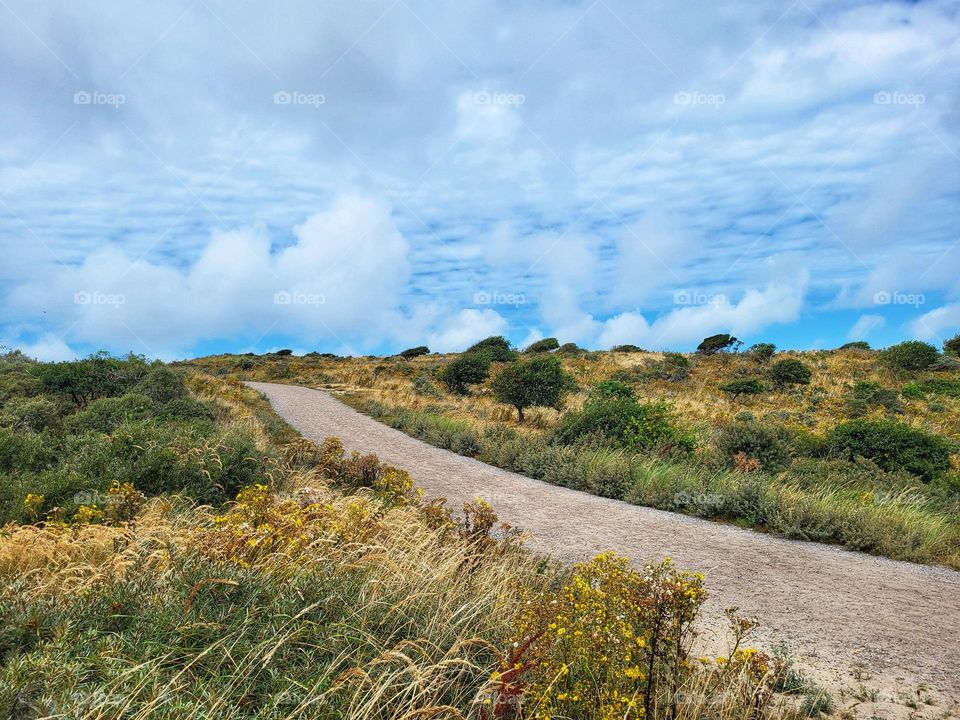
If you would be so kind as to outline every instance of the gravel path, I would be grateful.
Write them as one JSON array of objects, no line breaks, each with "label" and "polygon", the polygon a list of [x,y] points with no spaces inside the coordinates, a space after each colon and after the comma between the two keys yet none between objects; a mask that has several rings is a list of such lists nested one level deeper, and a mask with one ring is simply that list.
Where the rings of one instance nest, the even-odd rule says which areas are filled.
[{"label": "gravel path", "polygon": [[[348,449],[375,453],[386,462],[409,470],[428,496],[445,496],[455,508],[478,495],[490,501],[502,519],[531,533],[530,549],[573,562],[610,549],[639,562],[672,556],[680,567],[704,572],[711,596],[704,616],[715,616],[725,607],[735,605],[748,614],[758,616],[765,629],[760,643],[786,642],[796,659],[821,682],[833,687],[864,685],[894,694],[925,684],[939,690],[939,697],[952,705],[960,696],[960,572],[884,559],[820,544],[786,540],[730,526],[607,499],[544,483],[430,446],[359,413],[322,391],[302,387],[250,382],[251,386],[265,394],[277,412],[304,436],[317,441],[335,434]],[[719,626],[706,623],[705,636],[717,638]]]}]

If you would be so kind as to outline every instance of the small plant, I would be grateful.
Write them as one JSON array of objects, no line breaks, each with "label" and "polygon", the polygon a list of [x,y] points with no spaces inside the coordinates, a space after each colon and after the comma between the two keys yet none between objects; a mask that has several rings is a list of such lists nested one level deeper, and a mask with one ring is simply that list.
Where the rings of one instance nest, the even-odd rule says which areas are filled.
[{"label": "small plant", "polygon": [[945,353],[949,353],[953,355],[960,355],[960,333],[943,342],[943,349]]},{"label": "small plant", "polygon": [[492,388],[497,399],[516,408],[519,422],[524,422],[524,410],[529,407],[538,406],[559,408],[565,396],[574,386],[573,378],[563,370],[560,360],[554,356],[539,357],[509,365],[497,374],[492,383]]},{"label": "small plant", "polygon": [[644,350],[638,346],[631,344],[622,344],[611,347],[611,352],[633,353],[644,352]]},{"label": "small plant", "polygon": [[852,390],[851,395],[847,403],[847,412],[852,417],[860,417],[865,416],[871,406],[881,407],[893,413],[903,412],[898,393],[894,390],[885,388],[878,383],[870,381],[863,381],[855,384]]},{"label": "small plant", "polygon": [[872,349],[869,343],[865,341],[854,341],[843,344],[837,350],[849,350],[868,351]]},{"label": "small plant", "polygon": [[735,349],[742,345],[742,342],[732,335],[726,333],[722,333],[707,337],[697,346],[697,353],[704,355],[711,355],[732,349]]},{"label": "small plant", "polygon": [[769,372],[771,379],[776,387],[783,388],[795,385],[804,385],[809,384],[812,376],[812,372],[809,367],[799,360],[791,358],[778,361],[771,365]]},{"label": "small plant", "polygon": [[556,352],[566,355],[577,355],[586,351],[584,349],[579,347],[576,343],[570,342],[562,345],[558,348]]},{"label": "small plant", "polygon": [[410,359],[429,354],[431,350],[426,346],[418,346],[406,349],[399,353],[399,356],[406,359]]},{"label": "small plant", "polygon": [[524,353],[538,353],[549,352],[558,349],[560,345],[557,339],[552,337],[539,340],[533,343],[524,350]]},{"label": "small plant", "polygon": [[443,367],[439,373],[439,378],[446,385],[450,392],[463,395],[467,394],[469,385],[483,382],[489,375],[491,360],[490,356],[484,352],[471,352],[460,356]]},{"label": "small plant", "polygon": [[614,399],[623,399],[634,400],[636,397],[633,388],[629,385],[621,381],[611,379],[602,381],[593,386],[590,391],[590,395],[591,399],[599,400]]},{"label": "small plant", "polygon": [[720,385],[720,390],[736,398],[742,395],[750,395],[761,394],[767,390],[766,386],[758,379],[752,378],[736,379]]},{"label": "small plant", "polygon": [[429,374],[425,372],[420,372],[413,380],[411,384],[414,392],[419,395],[430,397],[438,397],[440,394]]},{"label": "small plant", "polygon": [[920,341],[912,340],[900,343],[887,348],[881,352],[881,360],[892,369],[902,371],[924,371],[936,363],[939,357],[939,353],[933,345]]}]

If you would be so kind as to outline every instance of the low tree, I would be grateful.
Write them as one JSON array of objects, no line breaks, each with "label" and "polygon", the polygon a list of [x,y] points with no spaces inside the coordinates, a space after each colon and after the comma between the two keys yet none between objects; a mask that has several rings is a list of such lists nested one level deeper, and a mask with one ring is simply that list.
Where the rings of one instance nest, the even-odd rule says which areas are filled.
[{"label": "low tree", "polygon": [[760,363],[764,364],[770,361],[774,355],[777,347],[772,343],[756,343],[747,350],[751,358]]},{"label": "low tree", "polygon": [[742,395],[746,395],[759,394],[765,392],[767,388],[760,380],[752,378],[741,378],[732,380],[724,384],[720,385],[720,390],[733,396],[735,399]]},{"label": "low tree", "polygon": [[459,394],[467,394],[469,385],[482,382],[488,377],[491,361],[488,355],[482,352],[472,352],[460,356],[443,367],[438,374],[439,379],[445,384],[450,391]]},{"label": "low tree", "polygon": [[406,349],[399,353],[399,356],[406,359],[410,359],[429,354],[431,350],[426,346],[417,346]]},{"label": "low tree", "polygon": [[540,406],[558,408],[566,395],[574,386],[573,378],[563,370],[560,359],[553,356],[539,357],[509,365],[497,374],[491,384],[496,398],[501,402],[511,405],[517,409],[519,423],[524,422],[524,410],[529,407]]},{"label": "low tree", "polygon": [[939,353],[934,345],[920,341],[910,340],[888,347],[882,351],[881,358],[884,363],[894,370],[909,371],[920,371],[928,369],[938,361]]},{"label": "low tree", "polygon": [[557,352],[561,354],[578,354],[584,352],[584,349],[579,347],[576,343],[570,342],[562,345],[558,348]]},{"label": "low tree", "polygon": [[533,343],[524,350],[524,353],[538,353],[549,352],[558,349],[560,345],[557,338],[551,337],[539,340]]},{"label": "low tree", "polygon": [[860,350],[867,351],[872,349],[869,343],[865,341],[854,341],[843,344],[837,350]]},{"label": "low tree", "polygon": [[953,354],[954,355],[960,355],[960,334],[959,334],[943,342],[943,348],[944,352]]},{"label": "low tree", "polygon": [[294,350],[285,348],[286,349],[281,349],[277,350],[274,354],[278,356],[286,357],[287,356],[291,356]]},{"label": "low tree", "polygon": [[611,352],[636,353],[643,352],[643,349],[633,344],[624,344],[620,345],[617,345],[611,348]]},{"label": "low tree", "polygon": [[518,353],[512,349],[508,340],[501,336],[492,336],[479,341],[468,348],[465,352],[466,354],[477,353],[483,353],[487,355],[492,362],[510,362],[514,360],[518,357]]},{"label": "low tree", "polygon": [[812,377],[812,371],[808,366],[799,360],[791,358],[778,361],[771,366],[769,371],[771,379],[777,387],[782,388],[794,385],[804,385],[809,384]]},{"label": "low tree", "polygon": [[722,333],[707,337],[697,346],[697,353],[704,355],[712,355],[732,348],[735,349],[743,344],[735,337],[726,333]]}]

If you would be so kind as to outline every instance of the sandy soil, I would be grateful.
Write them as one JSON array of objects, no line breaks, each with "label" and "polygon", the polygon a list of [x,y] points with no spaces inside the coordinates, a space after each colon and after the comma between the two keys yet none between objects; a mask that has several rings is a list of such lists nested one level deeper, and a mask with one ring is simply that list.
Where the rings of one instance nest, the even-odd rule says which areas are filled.
[{"label": "sandy soil", "polygon": [[866,717],[943,717],[956,708],[960,693],[960,572],[879,558],[826,545],[786,540],[739,528],[598,497],[538,481],[430,446],[352,410],[325,392],[301,387],[251,382],[251,386],[264,393],[278,413],[307,438],[319,440],[331,435],[341,438],[348,450],[377,453],[384,461],[410,471],[428,496],[445,496],[455,508],[478,495],[492,503],[501,519],[530,532],[529,548],[573,562],[611,549],[639,563],[671,556],[681,568],[704,572],[711,596],[705,609],[704,643],[722,643],[722,625],[714,618],[727,606],[739,606],[743,613],[759,617],[765,630],[753,642],[768,648],[782,641],[812,678],[830,689],[838,705]]}]

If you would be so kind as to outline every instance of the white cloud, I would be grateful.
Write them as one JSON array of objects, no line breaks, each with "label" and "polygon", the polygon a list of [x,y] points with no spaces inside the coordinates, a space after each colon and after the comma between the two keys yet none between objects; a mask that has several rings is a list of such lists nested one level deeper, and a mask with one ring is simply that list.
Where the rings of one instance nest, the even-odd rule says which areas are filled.
[{"label": "white cloud", "polygon": [[885,320],[883,316],[874,314],[862,314],[850,329],[847,334],[847,339],[856,341],[865,339],[875,330],[882,328],[885,324]]},{"label": "white cloud", "polygon": [[909,327],[913,337],[928,341],[932,341],[951,337],[960,332],[960,303],[945,305],[925,313],[910,323]]},{"label": "white cloud", "polygon": [[491,309],[465,309],[443,320],[438,328],[428,336],[428,345],[433,352],[461,352],[475,342],[486,337],[505,334],[508,326],[507,321],[498,313]]}]

